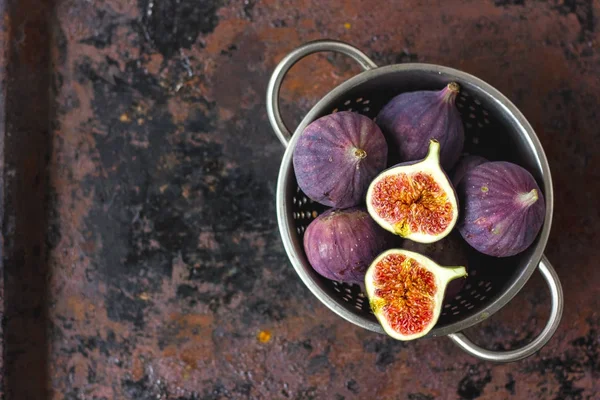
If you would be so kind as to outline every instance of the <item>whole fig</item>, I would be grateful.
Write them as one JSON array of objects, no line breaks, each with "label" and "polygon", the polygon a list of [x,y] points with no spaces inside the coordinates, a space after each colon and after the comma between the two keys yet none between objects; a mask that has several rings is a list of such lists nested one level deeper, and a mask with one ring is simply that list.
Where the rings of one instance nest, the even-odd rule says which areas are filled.
[{"label": "whole fig", "polygon": [[323,116],[309,124],[301,133],[293,154],[293,164],[298,185],[309,198],[324,205],[339,208],[353,207],[362,203],[369,184],[378,173],[385,168],[387,161],[387,143],[379,127],[369,118],[357,113],[345,111]]},{"label": "whole fig", "polygon": [[517,254],[525,250],[533,243],[543,224],[545,215],[545,204],[543,194],[530,172],[518,165],[508,162],[487,162],[468,171],[461,180],[457,189],[461,206],[461,217],[457,226],[463,238],[474,248],[484,254],[497,257],[505,257]]},{"label": "whole fig", "polygon": [[346,209],[331,209],[320,215],[310,223],[304,234],[304,247],[308,260],[315,271],[326,278],[341,282],[362,284],[367,269],[376,256],[393,244],[394,238],[374,222],[363,207],[353,207]]},{"label": "whole fig", "polygon": [[473,168],[489,161],[483,157],[475,155],[468,155],[461,158],[456,166],[452,175],[452,183],[454,187],[457,187],[466,172]]},{"label": "whole fig", "polygon": [[455,105],[455,100],[460,90],[459,84],[452,82],[440,91],[419,91],[403,93],[392,98],[382,109],[377,116],[376,120],[388,140],[390,161],[395,162],[413,161],[424,158],[427,153],[430,139],[435,139],[441,144],[440,160],[443,168],[448,171],[455,165],[463,149],[464,143],[464,129],[459,112]]}]

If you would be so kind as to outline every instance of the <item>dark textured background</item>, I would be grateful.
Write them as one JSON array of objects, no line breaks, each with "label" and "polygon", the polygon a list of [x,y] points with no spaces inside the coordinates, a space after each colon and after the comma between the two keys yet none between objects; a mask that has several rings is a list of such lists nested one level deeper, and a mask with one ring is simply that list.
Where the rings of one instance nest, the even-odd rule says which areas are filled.
[{"label": "dark textured background", "polygon": [[[2,391],[8,399],[336,399],[600,399],[598,230],[600,66],[599,36],[600,0],[485,0],[374,2],[185,0],[81,1],[0,0],[3,17],[0,21],[0,120],[3,258]],[[541,353],[516,364],[495,365],[468,357],[444,338],[402,343],[355,327],[335,316],[307,292],[288,263],[277,231],[274,204],[276,174],[284,150],[272,133],[265,114],[264,94],[271,70],[287,52],[308,40],[338,38],[361,48],[380,65],[413,61],[438,63],[464,70],[491,83],[516,103],[536,129],[551,163],[556,195],[555,225],[546,251],[563,281],[566,303],[562,326]],[[548,314],[549,297],[538,274],[502,312],[467,332],[480,343],[498,350],[525,343],[538,333]],[[327,91],[359,71],[356,66],[342,56],[323,54],[309,57],[292,70],[281,93],[287,122],[294,124]]]}]

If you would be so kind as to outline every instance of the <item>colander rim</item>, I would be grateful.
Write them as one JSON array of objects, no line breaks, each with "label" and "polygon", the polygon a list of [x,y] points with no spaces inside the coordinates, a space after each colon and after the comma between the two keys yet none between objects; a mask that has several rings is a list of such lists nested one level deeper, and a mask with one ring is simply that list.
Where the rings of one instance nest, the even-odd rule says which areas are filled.
[{"label": "colander rim", "polygon": [[380,325],[376,322],[354,314],[338,304],[338,301],[319,288],[317,284],[306,271],[295,250],[291,236],[293,232],[287,210],[286,188],[291,175],[293,150],[297,141],[299,132],[331,106],[332,101],[351,89],[369,80],[387,74],[402,72],[420,71],[447,77],[448,81],[456,80],[461,84],[467,83],[481,95],[485,95],[508,118],[511,128],[516,129],[534,151],[536,162],[540,169],[543,182],[546,205],[545,221],[533,251],[529,257],[526,267],[519,270],[517,279],[492,301],[476,313],[441,327],[434,327],[426,337],[444,336],[464,330],[490,317],[507,304],[525,285],[537,267],[543,255],[551,230],[554,201],[552,181],[549,164],[542,145],[533,128],[519,109],[505,96],[498,90],[486,82],[468,73],[452,68],[435,64],[421,63],[406,63],[384,66],[364,71],[340,84],[325,95],[309,110],[292,135],[281,162],[277,183],[276,200],[276,210],[280,234],[286,253],[296,272],[307,287],[325,306],[344,319],[358,326],[379,333],[384,333]]}]

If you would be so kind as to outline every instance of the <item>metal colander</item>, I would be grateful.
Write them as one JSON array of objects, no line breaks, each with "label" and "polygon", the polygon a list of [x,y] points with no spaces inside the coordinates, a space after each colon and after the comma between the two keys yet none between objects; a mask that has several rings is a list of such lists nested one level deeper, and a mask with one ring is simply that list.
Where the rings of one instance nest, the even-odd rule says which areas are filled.
[{"label": "metal colander", "polygon": [[[298,135],[291,135],[280,115],[278,100],[280,86],[287,71],[300,59],[312,53],[324,51],[340,52],[356,60],[365,71],[338,86],[321,99],[307,114],[295,131],[300,133],[309,123],[322,116],[340,111],[354,111],[373,118],[390,99],[401,92],[420,90],[439,90],[451,81],[459,82],[462,91],[456,101],[465,129],[465,152],[481,155],[491,160],[502,160],[515,162],[532,172],[544,194],[546,202],[545,223],[535,243],[526,251],[516,256],[505,258],[488,257],[472,250],[469,255],[469,275],[462,291],[449,303],[444,306],[439,321],[427,336],[447,336],[467,352],[482,359],[507,362],[524,358],[538,351],[552,336],[561,320],[563,302],[561,286],[555,271],[543,254],[550,230],[553,208],[553,193],[549,167],[542,147],[532,128],[515,106],[498,91],[479,79],[463,72],[441,66],[426,64],[399,64],[378,68],[364,53],[345,43],[327,40],[308,43],[294,50],[283,59],[273,72],[267,92],[267,110],[270,122],[277,136],[287,149],[283,158],[277,184],[277,216],[283,244],[293,266],[302,280],[315,296],[334,312],[352,323],[375,332],[384,333],[370,309],[368,300],[358,285],[351,285],[323,278],[312,269],[304,253],[302,241],[305,230],[309,223],[327,208],[307,198],[297,185],[293,169],[292,154]],[[489,351],[470,342],[461,331],[489,317],[509,302],[524,285],[538,266],[549,286],[552,301],[550,318],[545,328],[535,340],[521,348],[502,352]]]}]

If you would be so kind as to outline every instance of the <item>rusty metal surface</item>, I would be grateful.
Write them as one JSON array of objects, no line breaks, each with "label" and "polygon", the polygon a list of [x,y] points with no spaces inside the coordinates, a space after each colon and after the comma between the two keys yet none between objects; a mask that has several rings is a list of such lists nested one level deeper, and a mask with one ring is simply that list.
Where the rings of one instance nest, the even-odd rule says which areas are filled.
[{"label": "rusty metal surface", "polygon": [[[594,399],[600,397],[600,300],[597,295],[600,271],[596,266],[600,194],[598,127],[600,101],[599,0],[482,0],[380,2],[266,1],[121,0],[39,2],[26,0],[5,4],[0,39],[7,58],[2,64],[3,123],[3,260],[4,264],[3,389],[7,399],[399,399]],[[286,259],[276,227],[274,198],[276,175],[283,149],[270,130],[265,113],[264,94],[270,71],[289,50],[307,41],[324,37],[345,40],[363,50],[381,65],[409,61],[432,62],[464,70],[493,84],[517,104],[535,128],[550,159],[556,191],[555,221],[547,252],[563,282],[566,301],[563,322],[553,340],[537,355],[517,364],[495,365],[467,357],[444,338],[402,343],[354,327],[329,312],[304,288]],[[478,342],[497,349],[521,344],[537,333],[546,319],[549,298],[537,274],[507,308],[469,332]],[[314,55],[293,68],[282,92],[286,120],[293,125],[326,92],[359,70],[342,56]]]}]

